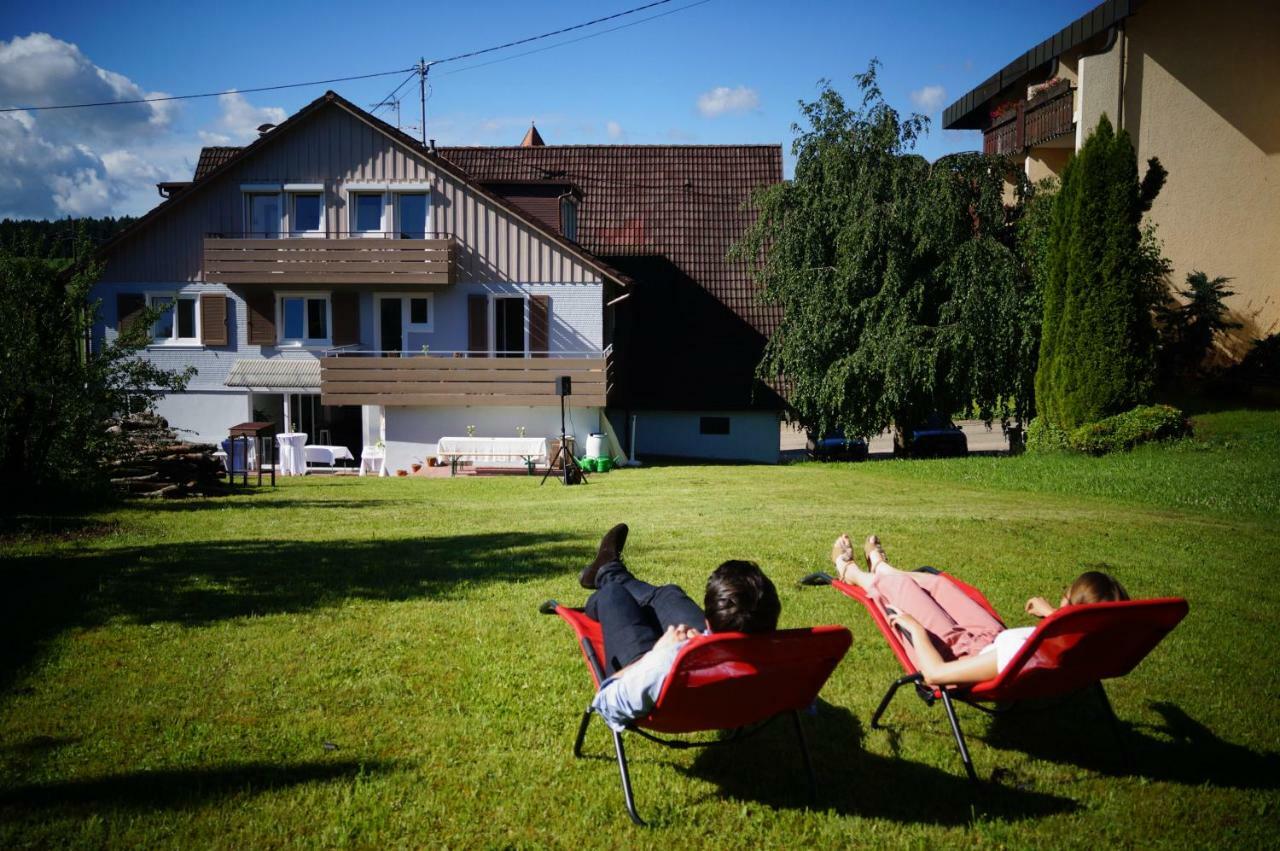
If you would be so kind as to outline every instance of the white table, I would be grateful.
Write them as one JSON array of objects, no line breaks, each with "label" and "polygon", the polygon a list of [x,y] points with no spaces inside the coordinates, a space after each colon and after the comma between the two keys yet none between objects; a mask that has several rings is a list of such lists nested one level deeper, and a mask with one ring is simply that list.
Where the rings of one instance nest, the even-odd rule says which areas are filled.
[{"label": "white table", "polygon": [[441,461],[448,459],[454,472],[458,462],[464,460],[482,460],[498,462],[518,462],[526,464],[534,464],[547,461],[549,454],[549,440],[544,437],[440,437],[437,446],[437,457]]},{"label": "white table", "polygon": [[304,447],[307,437],[306,433],[281,433],[276,436],[279,447],[279,459],[278,466],[283,475],[306,475],[306,466],[304,458]]},{"label": "white table", "polygon": [[354,462],[354,457],[347,446],[323,445],[305,445],[304,450],[306,463],[320,465],[332,468],[338,460],[345,460]]},{"label": "white table", "polygon": [[365,446],[361,454],[359,476],[363,477],[367,472],[379,477],[386,476],[385,459],[385,451],[375,446]]}]

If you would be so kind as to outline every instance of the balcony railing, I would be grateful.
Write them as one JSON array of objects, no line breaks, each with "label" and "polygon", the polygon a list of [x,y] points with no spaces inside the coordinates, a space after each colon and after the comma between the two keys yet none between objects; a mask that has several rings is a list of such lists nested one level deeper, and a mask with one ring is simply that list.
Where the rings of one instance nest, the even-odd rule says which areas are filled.
[{"label": "balcony railing", "polygon": [[609,351],[536,353],[508,357],[452,352],[374,351],[345,349],[328,352],[321,360],[321,404],[328,405],[435,406],[559,406],[554,379],[568,375],[572,380],[571,405],[582,407],[604,407],[608,390]]},{"label": "balcony railing", "polygon": [[984,154],[1019,154],[1032,147],[1074,131],[1074,91],[1067,80],[1041,93],[1031,100],[1019,102],[1016,106],[998,117],[984,133]]},{"label": "balcony railing", "polygon": [[329,232],[312,235],[284,234],[274,237],[268,234],[208,234],[204,240],[204,272],[206,281],[230,284],[318,284],[368,284],[380,287],[402,285],[447,285],[456,282],[455,241],[450,234],[432,234],[427,238],[394,238],[396,234],[374,235]]}]

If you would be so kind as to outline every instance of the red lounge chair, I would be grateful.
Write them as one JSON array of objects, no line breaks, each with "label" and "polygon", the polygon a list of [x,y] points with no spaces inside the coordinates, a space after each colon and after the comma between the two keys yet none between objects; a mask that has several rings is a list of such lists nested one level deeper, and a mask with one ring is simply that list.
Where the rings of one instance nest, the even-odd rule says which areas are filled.
[{"label": "red lounge chair", "polygon": [[[679,651],[652,712],[628,730],[661,745],[680,749],[718,745],[745,738],[742,728],[767,722],[786,712],[792,714],[811,789],[816,795],[816,784],[799,713],[813,704],[822,686],[846,653],[852,641],[850,630],[841,626],[825,626],[808,629],[781,630],[765,634],[721,633],[694,639]],[[540,606],[541,613],[558,615],[574,630],[597,690],[605,678],[601,661],[605,658],[601,625],[585,615],[581,609],[568,608],[551,599]],[[636,810],[621,733],[612,732],[626,805],[632,821],[644,825]],[[729,739],[690,741],[661,739],[645,730],[668,734],[679,734],[718,730],[736,731]],[[589,705],[582,716],[572,752],[579,757],[592,711]]]},{"label": "red lounge chair", "polygon": [[[970,780],[978,780],[952,702],[956,699],[992,715],[1007,707],[986,707],[982,703],[1004,705],[1025,699],[1058,696],[1092,687],[1118,738],[1121,729],[1100,680],[1127,675],[1187,614],[1188,602],[1179,598],[1123,601],[1066,607],[1043,619],[1010,663],[995,678],[973,685],[938,688],[925,685],[905,638],[889,623],[886,611],[857,585],[849,584],[819,572],[801,580],[804,585],[828,585],[863,604],[906,672],[892,684],[870,720],[872,728],[879,729],[879,720],[899,688],[910,683],[928,706],[941,699],[946,710],[957,746]],[[1000,617],[980,591],[954,577],[940,573],[996,618]],[[931,567],[920,569],[937,574]]]}]

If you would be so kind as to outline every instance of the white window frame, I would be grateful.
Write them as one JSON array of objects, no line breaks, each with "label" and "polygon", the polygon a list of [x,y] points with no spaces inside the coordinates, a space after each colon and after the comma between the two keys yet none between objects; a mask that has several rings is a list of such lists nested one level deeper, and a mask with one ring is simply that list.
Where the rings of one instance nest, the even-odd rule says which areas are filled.
[{"label": "white window frame", "polygon": [[[153,301],[162,298],[173,300],[172,334],[168,339],[159,339],[154,336],[153,328],[150,346],[161,347],[202,348],[200,299],[199,294],[170,290],[165,291],[149,291],[144,294],[145,304],[149,310],[153,307]],[[194,337],[178,337],[179,325],[177,315],[177,304],[179,300],[193,301],[194,329]]]},{"label": "white window frame", "polygon": [[[374,350],[384,351],[382,336],[381,315],[381,302],[385,300],[400,300],[402,334],[434,332],[435,307],[433,294],[412,292],[375,293],[374,315],[375,319],[374,336]],[[414,323],[410,322],[411,314],[410,299],[425,298],[428,303],[428,323]]]},{"label": "white window frame", "polygon": [[[562,236],[576,243],[578,238],[580,208],[576,198],[570,194],[560,196],[560,229]],[[572,210],[573,234],[568,233],[566,212],[570,209]]]},{"label": "white window frame", "polygon": [[[279,348],[319,349],[332,348],[333,321],[331,293],[327,291],[297,292],[276,292],[276,314],[277,344]],[[290,338],[285,336],[284,300],[296,298],[305,300],[314,299],[324,299],[326,308],[326,328],[327,336],[323,338]],[[304,335],[306,330],[307,316],[306,306],[304,304]]]},{"label": "white window frame", "polygon": [[[348,191],[349,210],[349,234],[355,238],[384,238],[388,232],[388,192],[384,189],[375,190],[363,189],[352,189]],[[380,198],[381,209],[380,224],[378,230],[358,230],[358,205],[356,200],[358,196],[371,196]]]},{"label": "white window frame", "polygon": [[524,302],[522,309],[523,341],[523,357],[530,358],[530,328],[529,295],[522,293],[498,293],[489,295],[488,325],[489,349],[489,355],[495,358],[500,350],[497,348],[496,331],[496,302],[501,299],[513,300],[519,299]]},{"label": "white window frame", "polygon": [[[289,227],[288,236],[296,238],[322,238],[326,236],[327,226],[327,214],[326,195],[323,184],[285,184],[284,191],[286,196],[287,222]],[[317,228],[309,230],[299,229],[296,225],[296,199],[303,195],[311,196],[318,195],[320,204],[320,214]]]},{"label": "white window frame", "polygon": [[397,239],[402,231],[401,222],[401,209],[400,196],[406,194],[417,194],[424,195],[426,199],[426,215],[423,230],[429,239],[432,232],[433,196],[430,184],[397,184],[391,186],[387,193],[391,196],[393,211],[393,223],[392,232]]},{"label": "white window frame", "polygon": [[280,218],[277,228],[277,234],[275,238],[282,238],[288,235],[286,205],[279,185],[263,185],[241,184],[243,203],[243,232],[250,238],[273,238],[253,231],[252,212],[253,196],[271,195],[276,197]]}]

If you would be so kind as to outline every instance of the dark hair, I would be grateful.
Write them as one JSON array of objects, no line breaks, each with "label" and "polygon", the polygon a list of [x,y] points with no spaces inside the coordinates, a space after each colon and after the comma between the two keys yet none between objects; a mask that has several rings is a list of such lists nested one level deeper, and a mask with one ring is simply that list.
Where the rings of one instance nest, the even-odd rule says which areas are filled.
[{"label": "dark hair", "polygon": [[1083,573],[1075,579],[1065,595],[1069,604],[1076,605],[1110,601],[1124,601],[1129,599],[1129,595],[1122,585],[1113,577],[1101,571],[1092,570]]},{"label": "dark hair", "polygon": [[712,573],[707,582],[704,605],[708,625],[712,632],[762,633],[776,629],[781,606],[775,586],[753,561],[731,560],[723,563]]}]

